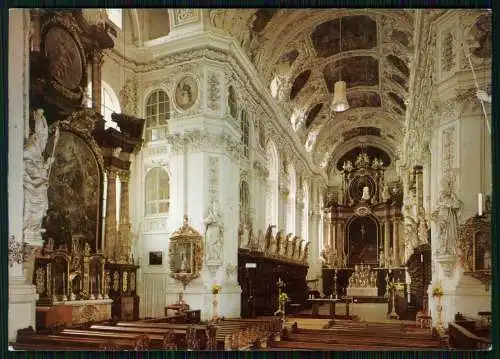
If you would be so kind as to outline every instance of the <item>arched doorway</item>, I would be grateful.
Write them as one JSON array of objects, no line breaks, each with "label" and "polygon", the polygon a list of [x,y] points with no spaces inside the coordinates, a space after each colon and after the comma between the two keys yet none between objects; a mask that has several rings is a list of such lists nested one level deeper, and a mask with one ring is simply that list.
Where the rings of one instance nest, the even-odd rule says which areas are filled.
[{"label": "arched doorway", "polygon": [[352,267],[357,264],[361,264],[378,265],[378,246],[379,240],[378,236],[379,230],[379,224],[375,217],[369,216],[363,216],[361,217],[355,217],[348,223],[347,230],[348,266]]}]

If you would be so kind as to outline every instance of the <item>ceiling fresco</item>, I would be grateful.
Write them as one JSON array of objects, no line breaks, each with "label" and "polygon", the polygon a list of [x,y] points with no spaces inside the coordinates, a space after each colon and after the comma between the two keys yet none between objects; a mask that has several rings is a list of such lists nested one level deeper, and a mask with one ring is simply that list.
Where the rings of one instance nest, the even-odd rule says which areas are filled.
[{"label": "ceiling fresco", "polygon": [[333,94],[334,83],[340,79],[346,82],[348,88],[359,86],[373,86],[379,84],[379,65],[377,59],[370,56],[357,56],[341,60],[337,62],[329,64],[323,70],[324,79],[329,91]]},{"label": "ceiling fresco", "polygon": [[[447,10],[391,9],[340,9],[216,9],[209,12],[215,26],[221,27],[238,40],[259,74],[263,83],[277,94],[276,101],[288,116],[291,124],[316,165],[335,167],[331,162],[336,148],[344,142],[342,134],[354,128],[370,127],[380,129],[383,136],[376,138],[386,142],[392,153],[396,153],[398,142],[404,131],[407,107],[405,103],[410,97],[410,61],[416,54],[414,41],[419,41],[417,34],[424,18],[432,18],[431,22],[445,14]],[[472,50],[477,58],[491,54],[491,19],[486,15],[483,19],[479,13],[471,24],[470,36],[476,44]],[[335,83],[338,79],[345,81],[350,110],[340,113],[332,113],[330,109]]]},{"label": "ceiling fresco", "polygon": [[380,95],[376,92],[368,92],[365,91],[361,92],[350,92],[346,95],[351,108],[368,107],[381,107],[381,100]]}]

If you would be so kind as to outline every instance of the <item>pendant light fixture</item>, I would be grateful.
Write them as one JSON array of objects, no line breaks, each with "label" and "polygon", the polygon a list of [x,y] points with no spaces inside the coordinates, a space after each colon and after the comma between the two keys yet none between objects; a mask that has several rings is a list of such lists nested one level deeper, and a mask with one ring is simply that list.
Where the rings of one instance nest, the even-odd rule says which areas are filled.
[{"label": "pendant light fixture", "polygon": [[[348,110],[350,106],[347,99],[346,92],[346,82],[341,80],[341,73],[342,67],[339,71],[339,81],[335,82],[334,87],[334,92],[333,99],[331,105],[331,110],[338,112],[342,112]],[[339,27],[340,38],[339,49],[339,53],[341,52],[342,42],[342,24],[341,26],[342,17],[340,17],[339,22],[340,26]]]}]

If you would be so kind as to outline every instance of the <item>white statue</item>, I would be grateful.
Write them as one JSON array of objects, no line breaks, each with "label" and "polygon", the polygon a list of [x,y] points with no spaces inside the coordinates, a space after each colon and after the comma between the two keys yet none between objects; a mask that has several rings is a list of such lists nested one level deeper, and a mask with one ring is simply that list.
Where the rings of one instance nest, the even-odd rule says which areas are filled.
[{"label": "white statue", "polygon": [[180,271],[183,272],[187,272],[188,270],[188,266],[186,254],[185,250],[183,249],[181,253],[181,258]]},{"label": "white statue", "polygon": [[438,225],[438,231],[440,247],[438,252],[441,254],[456,254],[456,242],[458,226],[458,217],[461,206],[461,202],[455,195],[450,182],[445,180],[442,184],[442,189],[439,196],[438,205],[432,215],[433,219]]},{"label": "white statue", "polygon": [[491,254],[489,250],[486,250],[484,254],[483,261],[484,261],[483,268],[486,270],[491,269]]},{"label": "white statue", "polygon": [[363,189],[363,191],[362,195],[361,200],[366,201],[370,200],[370,195],[369,188],[368,186],[364,186]]},{"label": "white statue", "polygon": [[488,93],[486,91],[482,90],[478,90],[476,93],[477,98],[481,101],[490,103],[492,102],[492,98],[490,94],[489,96]]},{"label": "white statue", "polygon": [[223,229],[223,222],[222,217],[219,211],[218,212],[216,201],[213,201],[211,206],[209,207],[208,214],[204,220],[205,226],[206,224],[205,236],[207,252],[207,260],[220,260],[221,258],[222,247]]},{"label": "white statue", "polygon": [[59,134],[58,128],[56,128],[54,143],[51,156],[45,161],[44,154],[48,139],[48,128],[43,109],[38,109],[34,111],[35,131],[28,140],[24,148],[23,161],[24,159],[24,174],[23,178],[24,196],[24,222],[23,226],[24,230],[36,232],[41,230],[42,221],[46,214],[48,207],[48,200],[47,191],[49,183],[50,168],[53,161],[53,151],[57,142]]}]

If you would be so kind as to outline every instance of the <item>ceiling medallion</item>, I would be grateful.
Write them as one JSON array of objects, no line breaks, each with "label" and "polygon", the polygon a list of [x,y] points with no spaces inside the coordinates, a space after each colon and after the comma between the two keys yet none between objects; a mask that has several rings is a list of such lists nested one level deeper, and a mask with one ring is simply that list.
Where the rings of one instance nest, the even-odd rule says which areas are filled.
[{"label": "ceiling medallion", "polygon": [[356,215],[362,217],[367,216],[371,214],[371,209],[367,206],[362,205],[362,206],[357,207],[354,211]]}]

